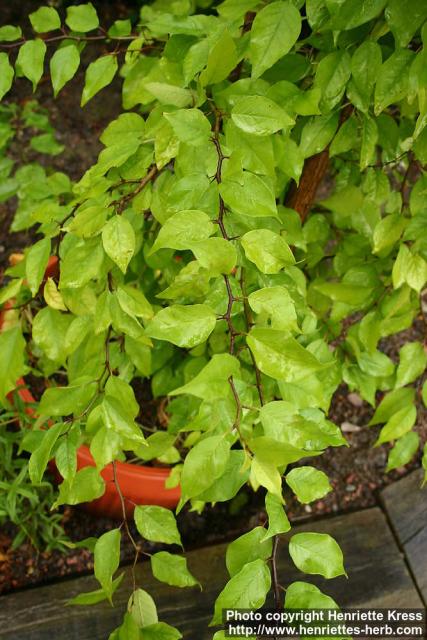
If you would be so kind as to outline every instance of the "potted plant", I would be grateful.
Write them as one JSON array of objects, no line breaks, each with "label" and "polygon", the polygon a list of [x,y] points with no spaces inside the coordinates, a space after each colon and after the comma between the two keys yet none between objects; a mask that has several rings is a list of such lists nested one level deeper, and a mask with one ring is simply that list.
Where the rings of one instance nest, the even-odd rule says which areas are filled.
[{"label": "potted plant", "polygon": [[[73,187],[57,188],[49,182],[28,218],[42,236],[8,274],[12,280],[0,294],[2,304],[15,299],[0,338],[0,353],[6,366],[0,376],[0,401],[5,404],[18,379],[31,370],[50,381],[34,409],[38,417],[27,439],[32,480],[39,483],[51,458],[63,479],[55,505],[91,502],[108,514],[121,512],[125,525],[132,510],[140,534],[151,541],[181,543],[172,510],[139,504],[143,463],[155,459],[174,468],[143,472],[156,477],[177,508],[231,500],[245,483],[264,491],[268,526],[257,527],[229,545],[227,557],[230,579],[216,601],[212,625],[220,624],[223,607],[259,608],[272,587],[278,608],[283,605],[276,569],[277,536],[290,530],[283,498],[282,479],[304,504],[322,497],[332,489],[327,476],[311,463],[328,448],[348,444],[339,428],[326,416],[333,392],[344,381],[375,407],[377,391],[385,395],[371,423],[384,424],[376,444],[394,442],[387,469],[404,464],[418,451],[411,383],[424,372],[426,357],[419,341],[403,346],[398,366],[378,348],[381,339],[408,327],[419,312],[419,295],[427,279],[427,259],[422,233],[426,119],[416,109],[425,103],[421,22],[402,25],[393,8],[384,15],[382,2],[367,10],[347,1],[338,5],[279,1],[270,3],[226,1],[218,5],[208,2],[143,5],[137,25],[123,19],[104,30],[91,3],[68,7],[64,25],[53,7],[43,7],[29,16],[36,36],[25,40],[14,26],[6,26],[0,35],[17,54],[15,71],[38,85],[48,45],[55,47],[49,69],[55,96],[76,73],[82,48],[102,40],[107,48],[86,68],[82,107],[121,70],[124,112],[100,135],[104,147],[95,163]],[[288,550],[301,571],[330,578],[345,574],[341,549],[332,537],[314,532],[292,535]],[[134,632],[135,637],[174,638],[180,635],[140,609],[154,606],[148,593],[138,588],[132,595],[123,626],[111,635],[112,640]],[[95,572],[102,588],[96,597],[111,598],[116,587],[121,528],[103,534],[94,546]],[[161,552],[150,557],[154,576],[174,586],[196,586],[182,555]],[[319,601],[337,605],[307,581],[287,586],[285,607],[310,607]],[[142,379],[148,380],[163,417],[151,427],[145,422],[147,399],[138,402],[135,392]],[[6,52],[0,58],[3,94],[11,87],[14,72]],[[315,206],[316,192],[329,166],[334,185]],[[52,253],[59,259],[59,272],[42,281]],[[137,492],[129,494],[124,473],[131,475]],[[408,182],[418,180],[408,203]]]}]

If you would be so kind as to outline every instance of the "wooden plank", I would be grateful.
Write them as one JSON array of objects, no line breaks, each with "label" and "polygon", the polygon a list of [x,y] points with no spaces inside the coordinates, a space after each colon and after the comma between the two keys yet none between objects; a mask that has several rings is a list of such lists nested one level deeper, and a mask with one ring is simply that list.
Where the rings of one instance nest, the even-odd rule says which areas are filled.
[{"label": "wooden plank", "polygon": [[391,524],[421,593],[425,603],[427,602],[427,487],[420,489],[421,482],[424,476],[424,471],[419,469],[408,476],[388,487],[382,493],[382,500]]},{"label": "wooden plank", "polygon": [[[319,577],[308,577],[297,571],[289,557],[285,540],[281,540],[278,555],[279,574],[284,586],[295,580],[306,580],[315,583],[332,596],[343,606],[420,607],[421,602],[383,514],[380,509],[374,509],[306,524],[293,528],[292,533],[308,530],[331,533],[343,547],[349,579],[343,578],[328,581]],[[103,603],[90,607],[64,607],[66,600],[81,592],[97,588],[94,579],[89,576],[0,597],[0,639],[6,640],[106,640],[112,629],[119,624],[131,589],[131,571],[126,567],[124,583],[115,597],[115,609]],[[189,568],[201,581],[204,587],[202,593],[196,588],[181,590],[171,588],[156,581],[150,574],[149,566],[144,562],[137,567],[137,583],[151,593],[158,605],[160,619],[177,626],[187,640],[209,640],[212,636],[212,630],[207,628],[214,602],[226,579],[224,557],[226,544],[187,553]]]},{"label": "wooden plank", "polygon": [[381,496],[385,509],[389,517],[397,537],[402,546],[410,539],[417,534],[422,526],[427,526],[427,485],[422,489],[420,488],[424,473],[422,469],[418,469],[404,478],[392,484],[382,491]]}]

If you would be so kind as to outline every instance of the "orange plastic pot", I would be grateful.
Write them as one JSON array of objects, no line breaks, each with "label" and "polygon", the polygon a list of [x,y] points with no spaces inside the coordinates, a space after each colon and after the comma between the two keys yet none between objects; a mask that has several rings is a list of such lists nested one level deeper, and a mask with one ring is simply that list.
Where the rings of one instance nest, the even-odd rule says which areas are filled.
[{"label": "orange plastic pot", "polygon": [[[165,483],[170,474],[170,469],[150,467],[116,461],[115,465],[116,473],[116,480],[124,499],[127,517],[131,517],[136,505],[156,505],[168,508],[175,508],[180,498],[180,487],[166,489]],[[105,491],[102,497],[82,506],[93,514],[122,520],[123,515],[121,499],[114,480],[113,466],[110,462],[100,473],[105,481]],[[82,445],[77,452],[77,468],[81,469],[87,466],[96,466],[88,446]],[[35,400],[30,390],[26,388],[24,379],[19,379],[17,383],[17,392],[21,400],[27,405],[34,404]],[[58,272],[58,261],[56,257],[51,257],[46,272],[46,277],[54,277]],[[56,480],[60,481],[61,477],[52,460],[50,467]],[[4,323],[6,307],[0,314],[0,331]],[[26,410],[30,414],[34,414],[33,408],[28,406]]]}]

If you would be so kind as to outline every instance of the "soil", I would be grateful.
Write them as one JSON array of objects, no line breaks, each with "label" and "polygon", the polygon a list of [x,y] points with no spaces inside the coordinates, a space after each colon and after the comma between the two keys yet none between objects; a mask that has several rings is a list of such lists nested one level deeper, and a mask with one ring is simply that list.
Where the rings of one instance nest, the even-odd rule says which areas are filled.
[{"label": "soil", "polygon": [[[343,384],[335,393],[329,415],[330,419],[341,427],[350,446],[331,449],[324,455],[313,459],[312,464],[327,473],[334,490],[324,498],[308,506],[301,505],[290,493],[286,496],[288,514],[292,522],[369,507],[378,503],[378,490],[420,465],[421,451],[407,467],[385,474],[387,446],[372,448],[380,427],[366,427],[372,413],[372,408]],[[66,173],[75,180],[94,162],[100,149],[97,137],[110,120],[117,116],[121,108],[120,101],[119,80],[106,94],[102,92],[81,111],[79,104],[83,77],[81,72],[60,94],[57,100],[53,100],[50,84],[47,80],[41,83],[35,96],[49,111],[52,123],[58,131],[58,140],[65,145],[64,153],[48,161],[49,167]],[[15,532],[11,524],[0,531],[0,594],[69,576],[90,573],[93,568],[92,554],[85,549],[74,549],[65,551],[39,552],[27,543],[14,552],[10,548]],[[206,507],[201,515],[186,508],[178,515],[178,524],[186,550],[232,539],[257,524],[265,522],[262,490],[255,493],[243,490],[233,502]],[[63,524],[66,535],[74,541],[97,535],[119,525],[111,520],[92,517],[82,509],[67,507],[63,511]],[[9,255],[29,245],[33,240],[33,234],[25,232],[10,234],[9,229],[16,203],[12,201],[0,205],[0,277]],[[399,348],[406,342],[425,339],[425,327],[421,317],[411,328],[383,342],[382,349],[395,360]],[[26,14],[40,6],[39,1],[28,0],[0,7],[0,24],[19,23]],[[113,3],[94,2],[104,14],[109,13],[107,23],[126,14],[133,3],[124,4],[117,1]],[[427,440],[427,411],[417,396],[419,418],[417,428],[423,442]],[[29,83],[20,79],[10,98],[22,102],[29,99]],[[130,542],[123,536],[122,559],[125,564],[133,561],[134,551]],[[140,550],[151,551],[162,547],[144,542]],[[20,158],[20,146],[13,146],[11,152],[18,163]],[[44,161],[42,157],[35,153],[33,158]],[[139,538],[131,523],[132,535]],[[153,421],[157,411],[153,406]]]}]

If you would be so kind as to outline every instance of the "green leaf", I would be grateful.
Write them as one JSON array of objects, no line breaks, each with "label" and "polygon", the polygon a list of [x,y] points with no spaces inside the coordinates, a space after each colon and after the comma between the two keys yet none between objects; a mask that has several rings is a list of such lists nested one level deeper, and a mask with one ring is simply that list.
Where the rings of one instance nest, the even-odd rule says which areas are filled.
[{"label": "green leaf", "polygon": [[129,285],[120,285],[117,289],[116,295],[121,307],[128,315],[145,319],[151,319],[154,314],[151,304],[148,301],[141,290]]},{"label": "green leaf", "polygon": [[26,41],[20,48],[16,61],[16,71],[17,75],[22,75],[29,79],[32,83],[34,92],[43,74],[44,63],[44,59],[46,51],[46,44],[40,39]]},{"label": "green leaf", "polygon": [[11,42],[17,40],[22,37],[22,32],[20,26],[7,25],[3,25],[5,26],[0,27],[0,42]]},{"label": "green leaf", "polygon": [[176,213],[166,220],[162,227],[150,252],[150,255],[156,251],[163,248],[168,248],[182,250],[191,248],[193,242],[205,240],[214,233],[215,229],[207,214],[202,211],[196,210],[184,210]]},{"label": "green leaf", "polygon": [[292,536],[289,545],[289,552],[293,561],[299,570],[312,575],[321,575],[326,578],[329,579],[342,575],[346,575],[343,564],[343,554],[338,544],[333,537],[327,534],[311,533],[300,533]]},{"label": "green leaf", "polygon": [[425,381],[422,387],[421,395],[424,404],[426,408],[427,406],[427,381]]},{"label": "green leaf", "polygon": [[419,293],[427,280],[427,261],[420,255],[416,255],[411,252],[405,244],[400,244],[399,253],[393,266],[392,275],[393,286],[395,289],[406,283],[413,289]]},{"label": "green leaf", "polygon": [[415,390],[412,388],[398,388],[385,395],[368,424],[369,426],[387,422],[400,408],[409,407],[413,404],[415,396]]},{"label": "green leaf", "polygon": [[169,113],[164,113],[164,116],[171,126],[175,134],[180,141],[193,146],[200,146],[206,144],[209,139],[211,131],[211,125],[205,115],[198,109],[193,108],[191,109],[182,109]]},{"label": "green leaf", "polygon": [[182,638],[182,634],[178,630],[164,622],[160,622],[155,624],[147,626],[141,629],[140,634],[141,636],[141,640],[178,640]]},{"label": "green leaf", "polygon": [[263,527],[258,526],[233,541],[228,545],[226,553],[226,564],[228,572],[231,577],[239,573],[244,566],[248,563],[258,559],[266,560],[271,556],[272,550],[272,543],[271,539],[265,540],[265,531]]},{"label": "green leaf", "polygon": [[117,71],[118,67],[117,58],[111,55],[105,55],[90,64],[86,70],[84,88],[82,93],[81,104],[82,107],[97,93],[102,89],[111,83]]},{"label": "green leaf", "polygon": [[267,375],[278,380],[285,380],[289,382],[300,380],[325,367],[323,366],[313,354],[303,347],[293,338],[284,332],[271,329],[253,328],[247,337],[247,343],[255,358],[258,368]]},{"label": "green leaf", "polygon": [[217,598],[215,604],[214,615],[210,625],[222,624],[222,618],[223,610],[228,608],[245,609],[259,609],[264,603],[271,586],[271,579],[270,572],[265,562],[261,559],[257,559],[247,564],[235,575],[230,579]]},{"label": "green leaf", "polygon": [[191,348],[206,341],[214,329],[216,324],[216,317],[211,308],[203,304],[198,304],[194,305],[172,305],[159,311],[148,325],[146,329],[146,333],[149,337],[167,341],[184,348]]},{"label": "green leaf", "polygon": [[415,33],[427,19],[427,6],[415,0],[388,0],[385,16],[388,24],[394,36],[396,43],[396,47],[406,47],[409,43]]},{"label": "green leaf", "polygon": [[261,541],[265,540],[280,534],[288,532],[291,528],[291,526],[281,501],[277,496],[271,493],[267,492],[265,499],[265,503],[268,520],[268,529]]},{"label": "green leaf", "polygon": [[274,287],[266,287],[252,293],[248,296],[248,302],[253,311],[258,314],[265,314],[269,316],[271,320],[271,325],[274,329],[298,331],[297,316],[294,303],[286,288],[279,286]]},{"label": "green leaf", "polygon": [[[81,593],[76,596],[70,600],[65,604],[69,605],[83,605],[83,606],[96,604],[104,600],[108,597],[103,589],[99,589],[91,592]],[[112,587],[112,593],[114,593],[121,583],[123,579],[125,574],[123,573],[113,580]]]},{"label": "green leaf", "polygon": [[349,96],[357,108],[367,112],[369,108],[371,95],[381,69],[382,59],[382,55],[381,48],[378,43],[371,40],[366,40],[356,50],[353,55],[351,61],[351,66],[352,80],[349,86]]},{"label": "green leaf", "polygon": [[286,481],[301,503],[307,504],[323,497],[332,490],[328,477],[325,473],[312,467],[307,466],[303,466],[291,470],[286,476]]},{"label": "green leaf", "polygon": [[236,66],[238,62],[237,50],[233,39],[228,30],[224,30],[213,47],[209,52],[206,69],[204,69],[200,75],[200,81],[202,86],[218,83],[226,79]]},{"label": "green leaf", "polygon": [[28,15],[32,26],[35,31],[39,33],[45,33],[54,30],[59,29],[61,25],[61,21],[59,16],[57,12],[54,8],[50,7],[41,7]]},{"label": "green leaf", "polygon": [[333,14],[328,26],[331,30],[349,30],[359,26],[368,22],[380,14],[388,0],[360,0],[355,4],[354,0],[344,0],[341,2],[328,3],[328,9],[330,6],[334,7],[331,11]]},{"label": "green leaf", "polygon": [[282,236],[274,232],[267,229],[258,229],[246,233],[241,239],[241,243],[247,258],[256,265],[259,270],[263,273],[270,274],[278,273],[283,267],[291,265],[295,263],[295,259],[288,245]]},{"label": "green leaf", "polygon": [[277,467],[276,463],[267,462],[255,456],[252,460],[251,469],[251,482],[257,486],[262,486],[279,499],[282,500],[282,479]]},{"label": "green leaf", "polygon": [[94,500],[102,496],[105,491],[105,484],[97,469],[91,465],[78,471],[71,481],[65,480],[59,487],[59,495],[52,508],[54,508],[62,504],[68,504],[73,505]]},{"label": "green leaf", "polygon": [[244,466],[245,458],[245,453],[241,450],[231,450],[225,469],[221,476],[206,490],[197,496],[197,499],[206,502],[223,502],[232,500],[244,484],[248,481],[249,475],[249,470]]},{"label": "green leaf", "polygon": [[402,387],[414,381],[424,373],[427,363],[427,355],[421,342],[411,342],[406,344],[400,349],[399,354],[400,359],[396,373],[396,388]]},{"label": "green leaf", "polygon": [[325,594],[316,586],[312,584],[300,581],[296,581],[287,586],[285,600],[285,609],[337,609],[338,607],[337,603],[329,596]]},{"label": "green leaf", "polygon": [[46,302],[51,308],[64,311],[67,311],[67,308],[64,302],[61,294],[58,290],[55,281],[49,277],[46,281],[43,291],[44,298]]},{"label": "green leaf", "polygon": [[169,553],[164,551],[156,553],[151,556],[151,566],[154,577],[163,582],[171,586],[182,587],[191,587],[199,584],[198,580],[188,571],[186,558]]},{"label": "green leaf", "polygon": [[32,245],[26,256],[25,266],[26,272],[26,276],[32,295],[35,296],[43,279],[50,254],[51,246],[51,242],[49,238],[44,238]]},{"label": "green leaf", "polygon": [[251,29],[250,44],[250,54],[252,65],[252,77],[257,78],[261,75],[282,57],[289,52],[297,40],[301,30],[301,17],[299,12],[291,2],[279,1],[270,4],[264,7],[257,13]]},{"label": "green leaf", "polygon": [[384,251],[384,249],[391,249],[400,237],[405,227],[406,222],[404,217],[398,214],[392,214],[384,217],[375,226],[373,234],[373,252],[378,253]]},{"label": "green leaf", "polygon": [[18,279],[12,279],[4,288],[0,289],[0,305],[1,305],[8,301],[12,299],[17,295],[21,288],[24,281],[22,277]]},{"label": "green leaf", "polygon": [[186,500],[197,496],[211,486],[215,480],[221,476],[225,470],[230,454],[230,442],[222,435],[218,436],[210,436],[198,442],[188,453],[185,459],[181,476],[182,497]]},{"label": "green leaf", "polygon": [[130,614],[139,628],[154,625],[158,623],[158,617],[156,605],[152,597],[144,590],[139,588],[132,593],[129,599],[127,609]]},{"label": "green leaf", "polygon": [[26,344],[22,334],[20,326],[17,325],[7,330],[3,330],[0,334],[0,361],[2,364],[0,372],[0,404],[5,405],[7,394],[15,388],[17,380],[26,372],[24,360],[25,348]]},{"label": "green leaf", "polygon": [[338,124],[338,116],[335,112],[331,114],[312,118],[304,125],[301,135],[300,150],[304,157],[309,157],[323,151],[331,141],[336,131]]},{"label": "green leaf", "polygon": [[29,474],[32,484],[40,484],[50,458],[52,450],[58,438],[64,430],[65,425],[63,423],[59,423],[45,430],[41,444],[35,450],[31,455],[29,462]]},{"label": "green leaf", "polygon": [[240,365],[238,359],[226,353],[221,354],[214,354],[210,360],[196,376],[186,384],[170,392],[169,396],[185,394],[190,394],[205,400],[210,401],[216,400],[227,397],[230,392],[230,386],[228,381],[231,376],[239,377],[240,371]]},{"label": "green leaf", "polygon": [[9,91],[12,85],[14,75],[14,71],[12,66],[10,65],[8,56],[5,52],[0,52],[0,101],[5,94]]},{"label": "green leaf", "polygon": [[43,350],[46,356],[54,362],[61,362],[65,360],[67,354],[65,353],[63,348],[65,336],[72,319],[70,315],[61,314],[60,312],[49,307],[45,307],[38,312],[33,321],[32,337],[36,345]]},{"label": "green leaf", "polygon": [[320,110],[324,113],[329,113],[341,100],[351,73],[350,66],[350,55],[345,51],[334,51],[323,58],[318,64],[314,83],[314,87],[321,90]]},{"label": "green leaf", "polygon": [[129,263],[135,252],[136,242],[135,233],[131,224],[127,219],[122,216],[116,215],[109,220],[103,228],[102,233],[102,240],[104,249],[107,254],[117,265],[123,273],[126,273]]},{"label": "green leaf", "polygon": [[307,451],[295,447],[287,442],[280,441],[268,436],[262,435],[250,440],[249,443],[251,449],[259,461],[279,467],[286,466],[291,463],[295,462],[308,455]]},{"label": "green leaf", "polygon": [[75,6],[71,6],[67,8],[66,24],[74,31],[84,33],[95,29],[99,26],[99,22],[96,10],[91,3]]},{"label": "green leaf", "polygon": [[383,443],[400,438],[401,437],[411,430],[415,423],[417,412],[415,406],[407,406],[409,407],[404,407],[399,410],[390,418],[382,429],[377,440],[373,446],[378,446]]},{"label": "green leaf", "polygon": [[396,51],[383,63],[379,72],[375,90],[375,107],[374,109],[375,115],[379,115],[387,106],[404,98],[408,88],[408,81],[409,75],[407,71],[410,64],[412,62],[413,52],[405,49],[401,49]]},{"label": "green leaf", "polygon": [[237,251],[232,243],[223,238],[214,237],[201,241],[192,243],[191,248],[197,260],[204,269],[208,270],[211,275],[223,273],[227,274],[231,272],[235,266],[237,261]]},{"label": "green leaf", "polygon": [[[71,288],[76,289],[82,287],[91,280],[99,278],[105,256],[101,243],[97,237],[96,239],[88,241],[82,240],[73,246],[72,250],[68,251],[61,261],[60,280],[60,290]],[[85,269],[81,269],[81,264],[85,264]]]},{"label": "green leaf", "polygon": [[120,560],[120,554],[121,534],[120,529],[116,528],[109,531],[100,536],[95,545],[94,554],[94,574],[111,603],[113,592],[113,582],[112,578],[119,566]]},{"label": "green leaf", "polygon": [[413,431],[410,431],[402,437],[398,439],[392,450],[390,451],[387,464],[386,471],[387,472],[405,465],[411,461],[417,450],[419,445],[419,435]]},{"label": "green leaf", "polygon": [[61,387],[51,387],[45,390],[40,401],[38,411],[40,415],[47,416],[65,416],[73,414],[78,414],[85,409],[96,392],[96,381],[92,380],[86,376],[70,385]]},{"label": "green leaf", "polygon": [[139,505],[135,507],[134,515],[135,523],[140,534],[145,539],[157,542],[163,542],[167,544],[175,544],[182,545],[181,539],[173,512],[168,509],[158,506],[141,506]]},{"label": "green leaf", "polygon": [[363,121],[361,146],[360,155],[360,167],[362,171],[367,168],[370,164],[374,163],[375,157],[375,152],[378,139],[378,128],[374,119],[364,115]]},{"label": "green leaf", "polygon": [[57,446],[55,456],[55,463],[59,472],[64,479],[65,480],[71,481],[75,475],[77,470],[77,450],[79,438],[79,429],[72,427],[65,435],[60,444]]},{"label": "green leaf", "polygon": [[130,19],[124,19],[120,20],[116,20],[108,30],[108,35],[113,38],[116,38],[130,35],[132,30],[132,24]]},{"label": "green leaf", "polygon": [[58,48],[50,60],[50,69],[52,84],[54,92],[54,96],[56,97],[65,84],[73,78],[78,69],[80,62],[80,56],[79,49],[73,43],[66,46]]},{"label": "green leaf", "polygon": [[231,180],[224,180],[219,187],[220,193],[226,204],[235,212],[245,216],[256,217],[277,217],[277,209],[274,191],[268,182],[255,174],[245,171],[238,182]]},{"label": "green leaf", "polygon": [[259,136],[268,136],[290,125],[294,124],[294,122],[281,107],[271,100],[262,96],[253,95],[240,98],[236,100],[231,113],[232,119],[236,126],[247,133]]}]

